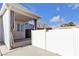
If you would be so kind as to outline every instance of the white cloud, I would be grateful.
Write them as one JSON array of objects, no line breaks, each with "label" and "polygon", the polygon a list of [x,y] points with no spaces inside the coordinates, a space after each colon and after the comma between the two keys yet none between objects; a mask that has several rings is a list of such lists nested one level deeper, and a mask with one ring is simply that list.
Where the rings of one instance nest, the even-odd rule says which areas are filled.
[{"label": "white cloud", "polygon": [[69,8],[70,7],[73,9],[79,8],[79,3],[74,4],[73,2],[73,4],[69,4]]},{"label": "white cloud", "polygon": [[79,7],[79,4],[75,4],[72,9],[75,9]]},{"label": "white cloud", "polygon": [[60,8],[58,7],[55,9],[58,11],[60,11]]},{"label": "white cloud", "polygon": [[63,22],[64,20],[64,18],[62,18],[58,15],[59,16],[55,16],[49,21],[54,22]]}]

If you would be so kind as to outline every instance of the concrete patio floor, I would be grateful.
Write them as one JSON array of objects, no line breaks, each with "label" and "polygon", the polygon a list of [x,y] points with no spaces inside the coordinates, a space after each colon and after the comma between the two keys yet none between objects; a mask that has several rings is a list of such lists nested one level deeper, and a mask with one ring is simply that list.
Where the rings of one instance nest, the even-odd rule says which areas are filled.
[{"label": "concrete patio floor", "polygon": [[46,50],[39,48],[36,47],[31,45],[27,45],[29,46],[20,47],[10,50],[2,55],[5,56],[60,56],[58,54],[50,52]]}]

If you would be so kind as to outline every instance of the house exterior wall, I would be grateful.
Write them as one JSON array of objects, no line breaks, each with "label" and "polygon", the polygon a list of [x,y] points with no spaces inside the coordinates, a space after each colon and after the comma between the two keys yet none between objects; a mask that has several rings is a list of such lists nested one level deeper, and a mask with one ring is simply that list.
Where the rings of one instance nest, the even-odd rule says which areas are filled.
[{"label": "house exterior wall", "polygon": [[10,48],[10,10],[6,10],[3,16],[3,22],[4,34],[4,42],[8,48],[9,50]]},{"label": "house exterior wall", "polygon": [[[15,26],[13,34],[14,32],[14,39],[21,39],[25,38],[25,29],[33,29],[34,28],[33,25],[28,23],[19,21],[15,21]],[[17,24],[23,25],[22,29],[21,27],[20,30],[21,31],[17,31]]]},{"label": "house exterior wall", "polygon": [[0,41],[3,41],[3,32],[4,34],[3,29],[3,24],[2,15],[0,18]]},{"label": "house exterior wall", "polygon": [[59,29],[44,31],[46,30],[32,30],[32,45],[45,49],[52,52],[57,53],[60,55],[65,56],[79,56],[79,28],[74,28],[72,29]]},{"label": "house exterior wall", "polygon": [[19,21],[15,21],[15,27],[13,33],[14,39],[21,39],[25,38],[25,31],[24,30],[22,31],[17,31],[17,24],[23,24],[23,22]]}]

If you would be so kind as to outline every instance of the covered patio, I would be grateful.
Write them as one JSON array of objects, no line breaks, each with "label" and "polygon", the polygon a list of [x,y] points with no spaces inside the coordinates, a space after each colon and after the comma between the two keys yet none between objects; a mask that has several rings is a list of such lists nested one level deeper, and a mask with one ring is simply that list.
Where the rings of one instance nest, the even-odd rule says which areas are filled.
[{"label": "covered patio", "polygon": [[[13,4],[10,12],[11,16],[10,21],[11,28],[11,32],[13,37],[12,38],[12,44],[11,42],[12,46],[11,47],[13,48],[26,45],[31,45],[31,31],[32,29],[35,30],[37,29],[37,21],[40,17],[34,14],[23,7],[23,9],[21,8],[14,7],[16,6]],[[34,23],[32,28],[31,29],[29,25],[25,28],[26,25],[24,24],[27,22],[29,24],[28,22],[31,21]],[[30,30],[28,31],[25,30]],[[29,33],[29,31],[30,31],[30,32]],[[26,36],[27,36],[27,37],[26,38]]]},{"label": "covered patio", "polygon": [[[27,44],[28,40],[30,43],[28,44],[31,44],[31,31],[32,29],[35,30],[37,29],[37,21],[40,17],[34,13],[30,11],[26,8],[19,4],[13,3],[9,4],[11,3],[7,3],[3,4],[3,5],[0,12],[1,19],[2,21],[2,25],[1,25],[3,28],[2,32],[3,31],[2,35],[3,33],[3,40],[2,41],[4,42],[8,49],[11,49],[15,47],[13,46],[19,47],[17,46],[22,46],[26,44]],[[28,23],[29,21],[33,21],[34,25],[33,23],[33,29],[32,27],[31,29],[29,25],[27,26],[25,25],[26,21],[28,24],[30,23]],[[20,45],[21,44],[23,45]]]}]

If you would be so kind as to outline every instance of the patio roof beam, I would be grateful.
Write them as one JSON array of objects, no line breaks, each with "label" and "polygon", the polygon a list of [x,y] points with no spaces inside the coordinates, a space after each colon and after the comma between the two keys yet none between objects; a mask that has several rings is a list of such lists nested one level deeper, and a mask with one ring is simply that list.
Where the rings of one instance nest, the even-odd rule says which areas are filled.
[{"label": "patio roof beam", "polygon": [[34,19],[34,25],[35,29],[34,27],[35,31],[37,28],[37,21],[38,20]]}]

